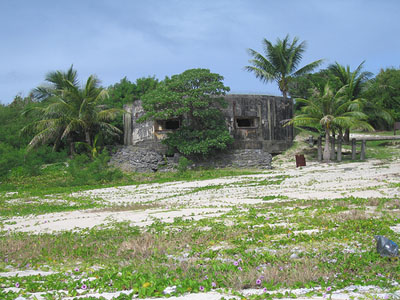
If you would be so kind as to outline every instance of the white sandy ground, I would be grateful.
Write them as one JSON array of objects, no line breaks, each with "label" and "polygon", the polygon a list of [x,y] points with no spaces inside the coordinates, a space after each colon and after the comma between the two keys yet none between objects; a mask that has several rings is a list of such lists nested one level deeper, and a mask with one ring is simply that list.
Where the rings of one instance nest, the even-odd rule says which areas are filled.
[{"label": "white sandy ground", "polygon": [[[106,226],[111,223],[125,221],[138,226],[147,226],[156,220],[171,222],[177,217],[193,219],[216,217],[228,211],[234,207],[239,207],[244,204],[251,204],[265,202],[262,198],[266,196],[285,196],[289,198],[283,200],[278,198],[267,201],[292,201],[298,199],[332,199],[352,196],[366,198],[385,197],[398,199],[400,195],[400,189],[392,183],[400,183],[400,160],[384,164],[376,159],[362,162],[335,164],[308,163],[306,167],[296,169],[294,162],[279,166],[275,165],[273,170],[266,171],[261,174],[188,182],[176,182],[160,184],[144,184],[137,186],[133,186],[99,189],[72,194],[73,197],[91,197],[102,200],[110,206],[130,204],[135,203],[161,205],[159,207],[147,209],[126,211],[100,210],[88,210],[47,214],[38,216],[16,217],[2,220],[6,230],[36,233],[53,232],[90,228],[97,226]],[[367,287],[358,286],[336,291],[331,295],[331,299],[350,299],[350,296],[359,297],[366,294],[377,295],[383,299],[390,296],[387,292],[373,286]],[[168,298],[176,300],[198,300],[203,299],[216,300],[222,297],[229,299],[240,299],[231,295],[215,292],[190,294],[182,296]],[[0,274],[4,278],[18,275],[20,277],[33,275],[39,272],[44,276],[52,274],[34,270],[22,271],[11,270]],[[290,291],[297,294],[299,299],[327,299],[322,297],[304,297],[305,293],[310,290],[301,289]],[[104,297],[110,299],[124,292],[98,294],[94,292],[84,296]],[[263,180],[272,181],[280,180],[282,175],[289,176],[280,184],[262,185]],[[262,290],[246,290],[241,292],[246,295],[262,293]],[[390,228],[394,231],[400,232],[400,224]],[[38,293],[30,296],[36,296],[38,300],[45,299]],[[211,186],[218,186],[218,188],[208,188]],[[400,297],[400,291],[396,296]]]},{"label": "white sandy ground", "polygon": [[[176,182],[160,184],[147,184],[114,188],[99,189],[73,194],[74,197],[92,197],[97,199],[101,198],[107,205],[123,205],[135,203],[160,205],[160,208],[125,211],[89,210],[55,213],[36,216],[14,217],[3,221],[6,230],[13,230],[38,233],[86,228],[91,228],[95,226],[103,226],[113,222],[129,221],[133,225],[146,226],[157,220],[170,222],[177,217],[198,219],[218,216],[231,208],[246,204],[264,203],[263,196],[285,196],[289,198],[284,201],[300,199],[331,199],[347,197],[376,198],[374,197],[400,198],[400,189],[392,184],[400,182],[400,161],[396,161],[389,164],[382,165],[380,161],[371,161],[342,164],[328,164],[312,163],[302,168],[296,168],[290,165],[285,168],[279,168],[259,174],[189,182]],[[262,185],[263,180],[272,181],[279,180],[281,175],[289,176],[280,184]],[[218,188],[200,189],[216,185]]]}]

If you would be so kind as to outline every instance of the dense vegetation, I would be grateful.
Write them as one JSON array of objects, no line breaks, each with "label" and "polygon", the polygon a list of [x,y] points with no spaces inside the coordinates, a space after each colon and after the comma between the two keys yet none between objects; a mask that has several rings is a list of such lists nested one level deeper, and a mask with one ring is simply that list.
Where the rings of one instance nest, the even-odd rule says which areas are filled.
[{"label": "dense vegetation", "polygon": [[[71,67],[68,71],[52,71],[45,78],[46,84],[34,89],[28,97],[23,98],[17,95],[9,105],[0,105],[0,177],[3,183],[12,177],[41,175],[43,165],[65,162],[70,159],[80,159],[85,166],[99,159],[96,163],[106,167],[107,154],[114,146],[121,143],[123,105],[143,98],[147,119],[175,119],[180,121],[180,128],[165,141],[171,150],[187,155],[206,155],[225,148],[231,141],[218,109],[224,105],[221,96],[230,90],[222,84],[223,77],[203,69],[193,69],[160,81],[154,77],[141,77],[132,82],[125,77],[107,88],[101,87],[98,79],[92,74],[83,85],[79,83],[76,70]],[[249,48],[251,59],[246,69],[264,81],[273,81],[277,83],[284,96],[291,96],[296,102],[296,116],[292,121],[295,125],[313,127],[322,134],[334,134],[347,139],[350,130],[365,129],[390,130],[394,121],[400,121],[400,69],[392,68],[382,69],[375,77],[363,69],[363,62],[355,69],[336,63],[316,72],[311,72],[323,62],[318,60],[299,68],[306,45],[295,37],[292,41],[287,36],[274,44],[265,39],[263,43],[264,55]],[[106,149],[101,159],[96,157]],[[80,154],[88,158],[77,158]]]},{"label": "dense vegetation", "polygon": [[221,110],[226,104],[222,96],[229,90],[229,87],[224,86],[222,81],[223,77],[218,74],[212,73],[206,69],[193,69],[185,71],[181,74],[173,76],[162,81],[156,89],[143,96],[143,106],[146,112],[141,120],[174,120],[179,124],[177,129],[167,135],[167,138],[163,141],[168,145],[170,153],[179,152],[185,155],[208,155],[217,150],[223,150],[233,141],[226,126]]},{"label": "dense vegetation", "polygon": [[[165,140],[170,149],[184,154],[205,156],[226,147],[231,140],[220,113],[220,108],[224,106],[223,95],[230,90],[223,83],[223,77],[206,69],[192,69],[160,81],[153,77],[144,77],[132,82],[125,78],[108,88],[102,87],[95,76],[91,75],[83,85],[79,83],[76,70],[71,67],[68,71],[51,72],[45,77],[47,84],[36,88],[28,98],[17,96],[9,105],[0,105],[0,271],[38,269],[50,271],[48,275],[14,276],[0,277],[0,299],[10,299],[36,292],[49,299],[82,295],[94,292],[123,292],[115,299],[125,299],[179,295],[189,292],[231,291],[240,298],[257,299],[296,297],[290,289],[307,289],[307,296],[331,297],[333,292],[352,286],[375,286],[390,292],[397,292],[400,271],[399,264],[379,256],[371,241],[374,235],[383,235],[397,241],[399,235],[390,228],[398,225],[400,202],[385,192],[400,187],[396,179],[386,175],[384,180],[359,186],[350,192],[384,191],[384,197],[365,198],[346,195],[345,189],[340,198],[324,199],[297,199],[301,186],[297,184],[293,198],[282,194],[281,185],[291,177],[273,170],[251,177],[256,171],[240,170],[181,170],[175,173],[125,174],[108,166],[109,151],[121,141],[123,105],[142,98],[146,111],[145,120],[177,120],[180,127]],[[288,37],[274,45],[265,39],[265,57],[253,50],[251,64],[247,69],[264,81],[277,81],[284,97],[289,96],[296,99],[296,115],[291,122],[302,127],[315,129],[326,136],[325,160],[329,160],[329,138],[331,134],[345,138],[352,129],[391,129],[393,121],[400,121],[400,69],[391,68],[383,70],[375,77],[363,69],[363,62],[355,70],[337,63],[311,74],[318,61],[297,69],[305,46],[296,38],[291,42]],[[117,221],[93,228],[35,235],[6,227],[16,224],[16,219],[30,215],[38,217],[35,226],[48,224],[49,213],[92,209],[98,212],[133,212],[148,209],[159,209],[166,212],[189,208],[194,202],[178,201],[179,196],[195,195],[217,214],[201,219],[176,217],[170,222],[163,222],[151,215],[152,224],[141,228]],[[161,193],[159,185],[144,186],[139,184],[206,179],[243,174],[249,175],[227,183],[186,186],[182,189],[171,189],[172,197]],[[100,196],[89,196],[81,191],[98,187],[128,185],[137,185],[129,196],[129,203],[109,203]],[[399,160],[398,144],[369,142],[367,157],[385,160]],[[226,195],[246,195],[258,188],[258,202],[224,202],[221,206],[207,203],[208,194],[214,203],[217,196],[212,190],[220,190]],[[135,202],[130,197],[156,194],[155,200]],[[261,293],[245,296],[234,291],[256,288]],[[318,181],[314,178],[304,185],[313,189]],[[277,194],[262,194],[275,185]],[[374,171],[390,167],[377,163]],[[179,205],[163,202],[169,197]],[[341,185],[341,173],[334,182]]]}]

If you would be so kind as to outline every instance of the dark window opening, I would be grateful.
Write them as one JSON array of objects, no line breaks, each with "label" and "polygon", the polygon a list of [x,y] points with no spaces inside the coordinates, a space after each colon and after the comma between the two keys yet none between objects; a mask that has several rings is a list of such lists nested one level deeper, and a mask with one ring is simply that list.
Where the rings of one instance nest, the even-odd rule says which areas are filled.
[{"label": "dark window opening", "polygon": [[165,129],[168,130],[175,130],[179,128],[180,126],[180,124],[179,120],[166,120],[165,123]]},{"label": "dark window opening", "polygon": [[236,123],[238,128],[247,128],[256,127],[256,123],[254,118],[239,118],[241,119],[236,119]]},{"label": "dark window opening", "polygon": [[171,119],[167,120],[157,120],[155,123],[155,130],[158,131],[171,130],[175,130],[180,128],[180,121],[177,119]]}]

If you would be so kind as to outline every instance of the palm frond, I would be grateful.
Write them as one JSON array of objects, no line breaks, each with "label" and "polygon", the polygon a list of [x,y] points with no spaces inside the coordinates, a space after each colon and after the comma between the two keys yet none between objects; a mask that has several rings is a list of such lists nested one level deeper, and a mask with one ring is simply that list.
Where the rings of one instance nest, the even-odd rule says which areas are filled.
[{"label": "palm frond", "polygon": [[287,123],[288,125],[303,126],[310,126],[312,127],[319,124],[319,119],[317,118],[311,117],[307,115],[297,115],[291,120]]},{"label": "palm frond", "polygon": [[123,114],[124,112],[124,110],[113,108],[111,109],[103,110],[98,113],[98,119],[101,121],[107,121],[115,119],[119,114]]},{"label": "palm frond", "polygon": [[105,134],[108,134],[114,136],[118,136],[123,133],[120,129],[113,125],[109,123],[104,122],[100,122],[99,125],[101,129],[103,129]]},{"label": "palm frond", "polygon": [[264,81],[272,81],[276,79],[277,77],[277,71],[276,69],[270,61],[261,54],[256,51],[252,49],[248,49],[249,54],[254,58],[248,61],[251,63],[251,66],[247,66],[246,65],[245,70],[252,72],[256,75],[256,77]]},{"label": "palm frond", "polygon": [[37,134],[36,134],[29,144],[28,143],[27,150],[28,152],[37,147],[46,143],[50,140],[54,138],[55,138],[56,129],[52,127],[48,127]]},{"label": "palm frond", "polygon": [[301,76],[308,73],[312,72],[314,70],[322,64],[324,60],[322,59],[315,61],[306,65],[295,72],[293,74],[294,77]]},{"label": "palm frond", "polygon": [[77,119],[73,119],[75,120],[72,120],[68,123],[63,132],[60,139],[63,139],[67,137],[73,132],[78,132],[80,129],[85,128],[86,124],[81,120]]}]

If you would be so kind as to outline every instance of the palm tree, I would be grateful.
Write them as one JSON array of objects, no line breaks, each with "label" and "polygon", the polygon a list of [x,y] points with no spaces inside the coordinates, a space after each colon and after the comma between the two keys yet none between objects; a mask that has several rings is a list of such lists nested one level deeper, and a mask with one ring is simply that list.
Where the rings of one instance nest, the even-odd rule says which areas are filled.
[{"label": "palm tree", "polygon": [[[347,65],[346,67],[336,62],[328,67],[328,71],[336,77],[340,83],[341,87],[346,87],[344,93],[349,101],[358,99],[354,102],[359,106],[353,105],[351,108],[353,109],[362,110],[366,103],[366,99],[361,98],[361,94],[368,80],[372,75],[370,72],[362,71],[363,65],[366,62],[364,61],[353,71],[350,70],[350,66]],[[349,142],[350,128],[346,128],[345,133],[345,141]]]},{"label": "palm tree", "polygon": [[277,82],[279,88],[284,98],[287,98],[288,91],[291,78],[303,75],[312,71],[320,65],[324,60],[317,60],[299,69],[298,67],[306,47],[305,41],[298,44],[298,39],[296,36],[291,43],[288,34],[282,41],[278,38],[275,45],[266,39],[263,40],[263,44],[265,56],[252,49],[248,49],[249,55],[254,58],[248,61],[252,64],[245,67],[246,70],[255,74],[257,78],[265,82]]},{"label": "palm tree", "polygon": [[350,70],[350,66],[348,64],[346,67],[336,62],[328,66],[328,70],[339,80],[342,86],[348,85],[346,92],[347,96],[351,99],[359,98],[364,87],[369,78],[372,76],[372,73],[368,72],[362,70],[365,60],[353,71]]},{"label": "palm tree", "polygon": [[358,104],[353,100],[349,100],[345,94],[346,86],[335,93],[329,81],[322,90],[315,89],[313,96],[309,99],[303,99],[299,98],[295,100],[304,104],[299,115],[297,115],[288,123],[300,126],[308,126],[317,128],[321,126],[325,132],[325,144],[323,154],[323,160],[327,162],[330,160],[330,134],[333,129],[344,128],[350,128],[354,127],[373,130],[372,126],[368,124],[365,120],[368,117],[363,113],[356,110],[351,110],[351,107]]},{"label": "palm tree", "polygon": [[80,88],[77,83],[76,76],[76,71],[72,71],[72,66],[69,71],[65,73],[59,71],[50,73],[46,78],[52,85],[45,87],[40,87],[35,90],[39,98],[44,99],[45,103],[44,107],[36,107],[35,110],[40,113],[40,120],[33,123],[24,128],[23,131],[33,127],[37,133],[28,145],[28,150],[42,144],[52,143],[56,149],[62,140],[69,144],[71,154],[74,154],[74,144],[75,142],[84,140],[89,146],[93,146],[93,136],[100,132],[106,134],[117,135],[121,133],[119,129],[109,123],[122,110],[118,109],[106,109],[102,103],[106,97],[108,97],[107,91],[99,86],[99,81],[95,76],[91,75],[84,86]]},{"label": "palm tree", "polygon": [[52,96],[61,94],[64,89],[69,88],[70,84],[77,88],[79,84],[77,75],[77,71],[73,69],[73,64],[71,67],[65,72],[57,70],[57,71],[50,72],[46,75],[45,80],[48,84],[46,85],[40,86],[34,89],[32,93],[35,98],[39,100],[44,100],[49,98]]}]

